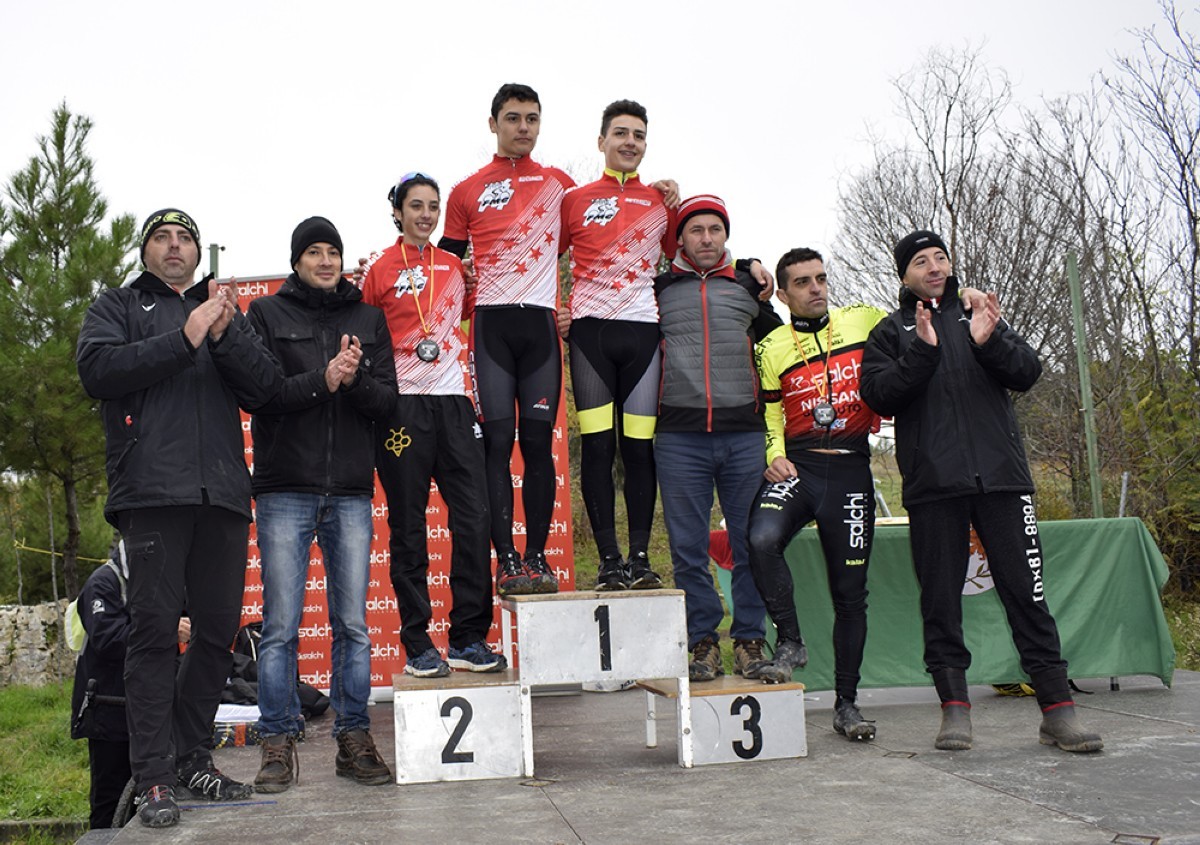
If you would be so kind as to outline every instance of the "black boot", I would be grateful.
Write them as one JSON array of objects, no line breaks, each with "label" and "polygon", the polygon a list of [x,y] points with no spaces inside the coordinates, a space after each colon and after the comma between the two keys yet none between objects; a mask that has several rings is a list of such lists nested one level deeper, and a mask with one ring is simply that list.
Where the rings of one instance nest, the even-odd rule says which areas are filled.
[{"label": "black boot", "polygon": [[969,750],[972,746],[973,737],[971,724],[969,694],[965,677],[965,670],[946,668],[931,672],[942,706],[942,718],[940,730],[935,740],[935,748],[942,750]]},{"label": "black boot", "polygon": [[1079,720],[1073,702],[1065,669],[1031,675],[1031,683],[1034,687],[1043,716],[1039,731],[1039,741],[1046,745],[1056,745],[1064,751],[1085,753],[1098,751],[1103,748],[1102,738],[1096,733],[1086,730]]}]

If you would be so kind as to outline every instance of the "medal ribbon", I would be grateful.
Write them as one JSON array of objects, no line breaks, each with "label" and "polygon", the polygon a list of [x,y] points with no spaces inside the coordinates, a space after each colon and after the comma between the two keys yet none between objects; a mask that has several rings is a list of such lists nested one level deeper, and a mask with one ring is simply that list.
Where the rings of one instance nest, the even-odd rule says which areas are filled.
[{"label": "medal ribbon", "polygon": [[[405,244],[401,240],[402,255],[408,275],[409,286],[412,293],[422,330],[427,339],[431,334],[431,330],[426,320],[419,300],[419,296],[407,257]],[[435,291],[435,277],[434,258],[431,246],[431,256],[429,278],[427,286],[429,293],[427,308],[432,314]]]},{"label": "medal ribbon", "polygon": [[[817,387],[819,401],[823,403],[827,401],[827,397],[830,393],[828,359],[830,353],[832,332],[832,319],[827,322],[827,336],[825,348],[825,361],[824,365],[825,375],[824,384]],[[810,381],[816,386],[816,382],[812,374],[812,366],[804,352],[799,336],[794,326],[789,321],[789,325],[795,346],[807,369]]]}]

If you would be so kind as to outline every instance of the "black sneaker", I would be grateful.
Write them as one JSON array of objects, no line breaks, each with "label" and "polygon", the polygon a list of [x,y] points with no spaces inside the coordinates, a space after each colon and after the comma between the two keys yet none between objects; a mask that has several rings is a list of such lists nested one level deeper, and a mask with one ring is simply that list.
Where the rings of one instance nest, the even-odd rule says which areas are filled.
[{"label": "black sneaker", "polygon": [[526,571],[518,552],[512,550],[497,555],[496,578],[496,589],[499,596],[526,594],[533,592],[531,581]]},{"label": "black sneaker", "polygon": [[235,780],[226,775],[215,767],[210,757],[204,756],[182,766],[178,773],[178,782],[176,787],[181,798],[195,800],[224,801],[243,800],[252,796],[254,792],[253,786]]},{"label": "black sneaker", "polygon": [[381,785],[392,781],[392,773],[380,754],[369,731],[362,729],[355,729],[339,734],[336,738],[338,751],[335,761],[335,769],[338,776],[349,777],[363,785]]},{"label": "black sneaker", "polygon": [[138,818],[145,827],[165,827],[172,826],[178,823],[180,818],[180,809],[175,800],[173,789],[170,785],[156,785],[139,794],[136,800],[136,810]]},{"label": "black sneaker", "polygon": [[803,641],[787,640],[780,640],[776,645],[774,659],[759,668],[757,677],[767,683],[784,683],[792,681],[794,670],[806,666],[808,659],[807,650]]},{"label": "black sneaker", "polygon": [[864,741],[870,741],[875,738],[876,730],[874,721],[864,720],[854,700],[843,699],[839,697],[836,701],[833,725],[835,732],[851,740]]},{"label": "black sneaker", "polygon": [[597,591],[606,591],[626,590],[629,586],[629,581],[624,562],[619,555],[602,557],[598,568]]},{"label": "black sneaker", "polygon": [[558,578],[548,565],[543,552],[538,551],[531,553],[527,552],[523,562],[532,586],[532,592],[539,593],[558,593]]},{"label": "black sneaker", "polygon": [[640,550],[630,554],[627,563],[627,571],[631,589],[656,589],[662,587],[662,578],[652,570],[646,552]]}]

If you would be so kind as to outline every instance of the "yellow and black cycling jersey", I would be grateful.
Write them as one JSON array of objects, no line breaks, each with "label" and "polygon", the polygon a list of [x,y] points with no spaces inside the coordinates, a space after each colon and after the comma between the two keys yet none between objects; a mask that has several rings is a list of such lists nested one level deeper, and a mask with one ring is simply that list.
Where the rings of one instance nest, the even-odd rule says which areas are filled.
[{"label": "yellow and black cycling jersey", "polygon": [[[815,449],[840,449],[869,455],[868,433],[878,430],[879,418],[861,399],[859,383],[863,350],[870,332],[888,313],[863,303],[832,309],[821,319],[806,319],[792,316],[789,323],[771,332],[756,348],[756,362],[761,379],[767,428],[767,463],[800,450]],[[835,416],[828,425],[821,424],[812,411],[823,404],[831,407]]]}]

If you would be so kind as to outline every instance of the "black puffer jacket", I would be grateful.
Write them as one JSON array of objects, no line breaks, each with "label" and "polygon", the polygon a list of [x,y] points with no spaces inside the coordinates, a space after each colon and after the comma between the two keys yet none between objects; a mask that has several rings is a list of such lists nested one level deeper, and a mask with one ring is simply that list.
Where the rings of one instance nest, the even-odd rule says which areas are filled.
[{"label": "black puffer jacket", "polygon": [[[333,290],[325,291],[304,284],[293,273],[273,296],[257,299],[249,306],[249,319],[265,344],[280,363],[286,378],[276,396],[255,411],[252,423],[254,447],[253,493],[296,492],[336,495],[372,495],[374,472],[374,420],[386,420],[395,406],[397,391],[392,345],[383,311],[362,302],[361,291],[343,278]],[[338,353],[342,335],[357,336],[364,350],[355,384],[330,393],[325,382],[325,366]]]},{"label": "black puffer jacket", "polygon": [[106,466],[109,489],[105,515],[115,525],[117,512],[130,509],[203,504],[206,495],[210,503],[250,517],[250,483],[238,406],[250,411],[273,397],[283,378],[276,363],[265,350],[244,315],[238,313],[218,343],[207,340],[194,350],[182,332],[189,314],[209,297],[206,280],[194,285],[181,294],[147,271],[127,286],[104,291],[87,311],[77,346],[77,367],[86,392],[100,401],[106,437]]},{"label": "black puffer jacket", "polygon": [[932,323],[940,343],[933,347],[916,337],[915,308],[918,298],[906,288],[900,295],[900,308],[878,324],[869,337],[862,361],[861,394],[866,403],[881,416],[895,416],[897,461],[903,478],[903,503],[907,506],[959,496],[997,492],[1033,493],[1034,487],[1009,390],[1025,391],[1034,386],[1042,371],[1035,351],[1002,320],[985,343],[977,347],[970,335],[970,318],[959,301],[957,280],[950,276],[939,308],[932,308]]}]

